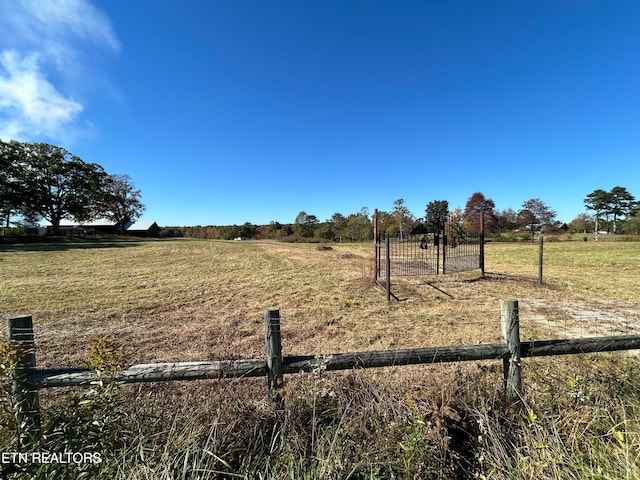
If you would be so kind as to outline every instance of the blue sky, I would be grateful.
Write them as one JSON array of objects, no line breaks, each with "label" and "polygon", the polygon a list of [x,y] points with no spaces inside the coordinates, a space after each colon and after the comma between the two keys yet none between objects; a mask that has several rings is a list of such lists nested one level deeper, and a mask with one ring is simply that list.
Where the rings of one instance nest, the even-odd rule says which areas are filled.
[{"label": "blue sky", "polygon": [[448,200],[451,208],[463,206],[477,190],[494,200],[498,209],[519,209],[526,199],[540,198],[566,222],[585,212],[583,198],[594,190],[623,186],[640,199],[640,1],[489,1],[211,0],[102,0],[0,0],[0,138],[58,144],[86,161],[100,163],[109,174],[129,174],[142,193],[147,209],[142,218],[164,225],[291,223],[302,209],[324,221],[334,213],[353,214],[364,208],[390,210],[398,197],[419,218],[431,200]]}]

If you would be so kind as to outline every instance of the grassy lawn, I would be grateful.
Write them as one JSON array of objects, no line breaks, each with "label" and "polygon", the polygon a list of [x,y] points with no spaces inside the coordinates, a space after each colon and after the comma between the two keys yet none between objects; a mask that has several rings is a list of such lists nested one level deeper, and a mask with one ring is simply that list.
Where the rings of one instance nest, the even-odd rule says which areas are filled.
[{"label": "grassy lawn", "polygon": [[[372,282],[373,248],[372,244],[341,244],[324,251],[313,245],[236,241],[176,240],[69,241],[60,243],[0,244],[0,313],[5,316],[28,313],[34,317],[39,366],[79,366],[89,354],[91,341],[106,337],[123,346],[123,365],[152,362],[264,357],[263,309],[274,306],[281,310],[284,355],[309,354],[500,342],[499,302],[503,297],[520,299],[521,337],[538,339],[640,333],[640,243],[549,242],[544,245],[544,286],[537,283],[538,246],[487,244],[485,278],[478,271],[437,277],[393,278],[393,292],[400,300],[387,303],[384,292]],[[500,362],[405,367],[329,374],[290,375],[285,381],[285,411],[275,411],[266,403],[264,381],[256,380],[154,384],[125,388],[125,398],[138,406],[117,421],[128,446],[114,443],[113,464],[106,465],[109,478],[192,478],[176,474],[174,458],[212,474],[201,478],[226,478],[221,471],[247,478],[349,478],[392,478],[471,478],[475,473],[486,478],[639,478],[640,447],[637,360],[626,353],[597,356],[554,357],[525,360],[526,399],[518,410],[502,404]],[[61,400],[52,390],[41,393],[45,404],[54,408]],[[140,467],[144,455],[153,457],[153,467]]]},{"label": "grassy lawn", "polygon": [[[638,301],[640,288],[640,243],[636,242],[545,242],[543,248],[543,275],[546,282],[552,287],[566,291],[571,294],[585,299],[594,298],[629,301]],[[528,245],[506,244],[487,244],[486,261],[486,270],[534,278],[538,277],[539,244]]]},{"label": "grassy lawn", "polygon": [[285,354],[305,354],[457,344],[499,342],[499,299],[520,298],[523,323],[551,315],[573,318],[562,309],[569,305],[584,311],[625,312],[630,322],[638,322],[640,277],[640,243],[548,242],[544,248],[544,287],[537,284],[538,245],[486,245],[486,277],[481,279],[478,272],[435,277],[393,278],[393,291],[402,301],[387,303],[383,292],[371,282],[373,249],[369,244],[335,244],[332,250],[320,251],[315,245],[287,244],[271,242],[234,242],[189,240],[87,242],[0,247],[0,264],[4,273],[0,284],[0,311],[3,316],[26,313],[33,315],[39,347],[38,356],[41,365],[72,364],[80,359],[87,340],[104,335],[113,336],[127,345],[127,359],[132,363],[155,361],[202,360],[227,356],[252,358],[262,356],[262,311],[271,305],[281,309]]}]

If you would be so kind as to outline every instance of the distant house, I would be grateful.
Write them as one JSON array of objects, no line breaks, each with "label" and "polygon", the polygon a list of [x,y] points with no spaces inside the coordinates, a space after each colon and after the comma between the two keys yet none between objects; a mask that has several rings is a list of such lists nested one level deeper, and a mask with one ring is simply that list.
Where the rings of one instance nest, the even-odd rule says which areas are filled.
[{"label": "distant house", "polygon": [[[99,219],[88,222],[77,222],[70,220],[63,219],[60,223],[60,233],[64,235],[91,234],[97,234],[101,233],[112,234],[116,234],[116,226],[114,222],[106,219]],[[52,228],[50,224],[46,225],[48,235],[52,233]]]},{"label": "distant house", "polygon": [[156,222],[148,221],[143,222],[137,221],[139,222],[128,222],[125,226],[125,233],[131,235],[141,237],[158,237],[160,233],[160,228]]},{"label": "distant house", "polygon": [[[113,222],[107,219],[98,219],[90,222],[75,222],[68,220],[62,220],[60,224],[60,230],[62,235],[87,234],[87,235],[96,234],[117,234],[122,233],[120,227]],[[159,237],[160,229],[156,222],[149,221],[139,222],[126,222],[123,234],[141,237]],[[51,225],[46,225],[47,233],[51,234],[52,229]]]}]

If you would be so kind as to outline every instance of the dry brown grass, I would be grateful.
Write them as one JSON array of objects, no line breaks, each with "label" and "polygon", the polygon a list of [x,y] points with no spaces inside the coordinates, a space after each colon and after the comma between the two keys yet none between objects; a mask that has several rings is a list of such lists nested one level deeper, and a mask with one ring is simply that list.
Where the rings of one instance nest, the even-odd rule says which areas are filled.
[{"label": "dry brown grass", "polygon": [[[536,285],[537,246],[489,245],[487,249],[487,271],[492,272],[482,279],[477,271],[449,276],[393,279],[393,292],[401,301],[386,302],[384,292],[372,283],[373,246],[369,244],[335,244],[332,250],[319,250],[313,245],[266,242],[237,242],[182,240],[157,241],[5,246],[0,254],[3,276],[0,291],[0,311],[4,316],[26,312],[34,315],[39,363],[45,367],[78,364],[90,339],[108,334],[124,344],[127,362],[181,361],[229,358],[257,358],[263,356],[262,309],[273,306],[281,308],[284,355],[307,354],[499,342],[499,299],[519,297],[524,337],[576,336],[576,324],[585,335],[604,321],[639,323],[637,294],[640,283],[640,244],[548,243],[545,247],[545,286]],[[575,314],[585,312],[587,324]]]}]

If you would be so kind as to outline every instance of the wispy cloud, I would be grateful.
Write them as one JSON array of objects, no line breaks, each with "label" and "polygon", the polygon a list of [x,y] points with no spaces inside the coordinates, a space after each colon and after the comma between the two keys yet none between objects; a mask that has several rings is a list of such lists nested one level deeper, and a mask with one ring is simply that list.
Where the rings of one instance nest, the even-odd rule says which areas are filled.
[{"label": "wispy cloud", "polygon": [[62,138],[68,139],[70,130],[82,129],[79,123],[83,105],[74,91],[75,79],[83,77],[83,69],[93,68],[96,52],[119,52],[120,45],[107,16],[85,0],[16,0],[8,2],[0,2],[0,45],[4,48],[0,52],[0,139],[39,140],[43,137],[56,141]]},{"label": "wispy cloud", "polygon": [[83,109],[82,105],[72,99],[66,98],[45,78],[39,68],[38,55],[34,53],[27,57],[20,57],[16,51],[3,51],[0,55],[0,64],[7,75],[0,75],[0,117],[4,120],[3,125],[0,129],[0,138],[7,139],[21,139],[22,137],[43,136],[51,137],[73,121]]}]

